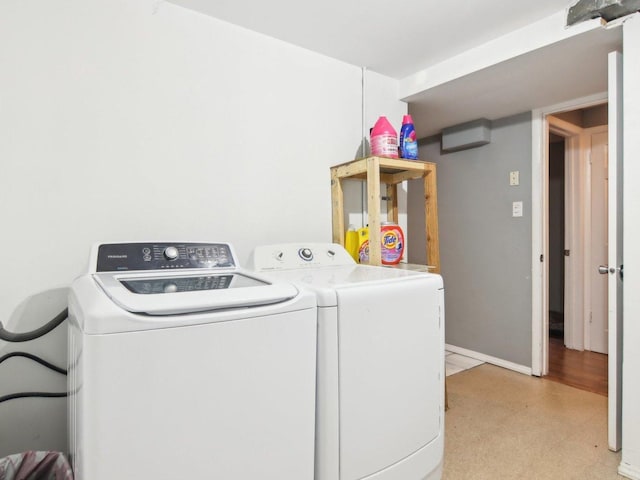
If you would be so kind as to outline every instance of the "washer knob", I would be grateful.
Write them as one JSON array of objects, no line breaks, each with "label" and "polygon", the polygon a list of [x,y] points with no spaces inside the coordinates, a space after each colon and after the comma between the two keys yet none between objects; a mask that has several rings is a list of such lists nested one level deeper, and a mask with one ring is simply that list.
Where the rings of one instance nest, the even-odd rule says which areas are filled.
[{"label": "washer knob", "polygon": [[171,282],[166,284],[165,284],[163,289],[164,293],[174,293],[178,291],[178,288],[176,284]]},{"label": "washer knob", "polygon": [[166,259],[171,261],[177,259],[179,255],[179,252],[177,248],[173,246],[168,246],[164,251],[164,255]]},{"label": "washer knob", "polygon": [[313,258],[313,252],[308,248],[301,248],[298,253],[301,258],[306,261],[311,261]]}]

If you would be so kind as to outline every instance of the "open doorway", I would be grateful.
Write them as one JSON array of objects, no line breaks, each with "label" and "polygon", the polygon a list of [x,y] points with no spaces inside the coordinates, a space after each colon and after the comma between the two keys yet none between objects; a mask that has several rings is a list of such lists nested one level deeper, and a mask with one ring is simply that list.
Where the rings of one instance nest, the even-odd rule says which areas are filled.
[{"label": "open doorway", "polygon": [[547,117],[548,131],[548,241],[549,248],[548,315],[548,369],[547,378],[603,395],[607,395],[607,299],[606,278],[597,273],[598,264],[606,264],[607,246],[607,190],[606,186],[607,152],[607,104],[601,104],[585,108],[555,113]]},{"label": "open doorway", "polygon": [[548,170],[549,188],[549,211],[548,215],[549,227],[549,322],[549,338],[558,339],[564,346],[564,325],[565,273],[564,269],[565,219],[565,136],[549,132],[549,166]]}]

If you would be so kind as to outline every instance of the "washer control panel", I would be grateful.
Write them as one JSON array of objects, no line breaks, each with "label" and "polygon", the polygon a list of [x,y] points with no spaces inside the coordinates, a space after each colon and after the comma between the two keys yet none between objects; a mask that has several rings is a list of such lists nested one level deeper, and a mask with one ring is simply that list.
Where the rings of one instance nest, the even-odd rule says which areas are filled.
[{"label": "washer control panel", "polygon": [[114,243],[98,245],[96,256],[96,272],[123,271],[174,270],[200,268],[235,268],[237,264],[230,245],[225,243]]}]

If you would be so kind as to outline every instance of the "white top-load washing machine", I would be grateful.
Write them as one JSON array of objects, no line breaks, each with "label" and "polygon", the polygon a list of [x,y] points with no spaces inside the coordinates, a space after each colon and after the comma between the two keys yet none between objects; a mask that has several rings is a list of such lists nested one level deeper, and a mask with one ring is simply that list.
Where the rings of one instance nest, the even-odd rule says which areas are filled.
[{"label": "white top-load washing machine", "polygon": [[70,451],[76,480],[211,479],[240,480],[258,479],[287,480],[314,479],[314,439],[317,312],[315,296],[289,283],[268,280],[240,269],[229,243],[145,243],[100,244],[92,250],[90,272],[72,283],[69,301],[69,403]]},{"label": "white top-load washing machine", "polygon": [[357,265],[340,244],[284,244],[258,247],[252,253],[247,266],[272,278],[296,283],[314,291],[318,300],[318,366],[316,444],[316,480],[433,480],[441,478],[444,440],[444,292],[442,278],[438,275],[392,268]]}]

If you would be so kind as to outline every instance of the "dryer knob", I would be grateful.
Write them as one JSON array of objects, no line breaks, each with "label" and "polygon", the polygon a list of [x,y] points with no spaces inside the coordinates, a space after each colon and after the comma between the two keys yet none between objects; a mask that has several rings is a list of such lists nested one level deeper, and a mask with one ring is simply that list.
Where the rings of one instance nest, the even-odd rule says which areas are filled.
[{"label": "dryer knob", "polygon": [[298,253],[301,258],[305,261],[311,261],[313,258],[313,253],[311,249],[307,248],[301,248]]},{"label": "dryer knob", "polygon": [[168,246],[164,251],[164,255],[167,260],[174,260],[178,258],[179,254],[179,252],[177,248],[173,246]]}]

